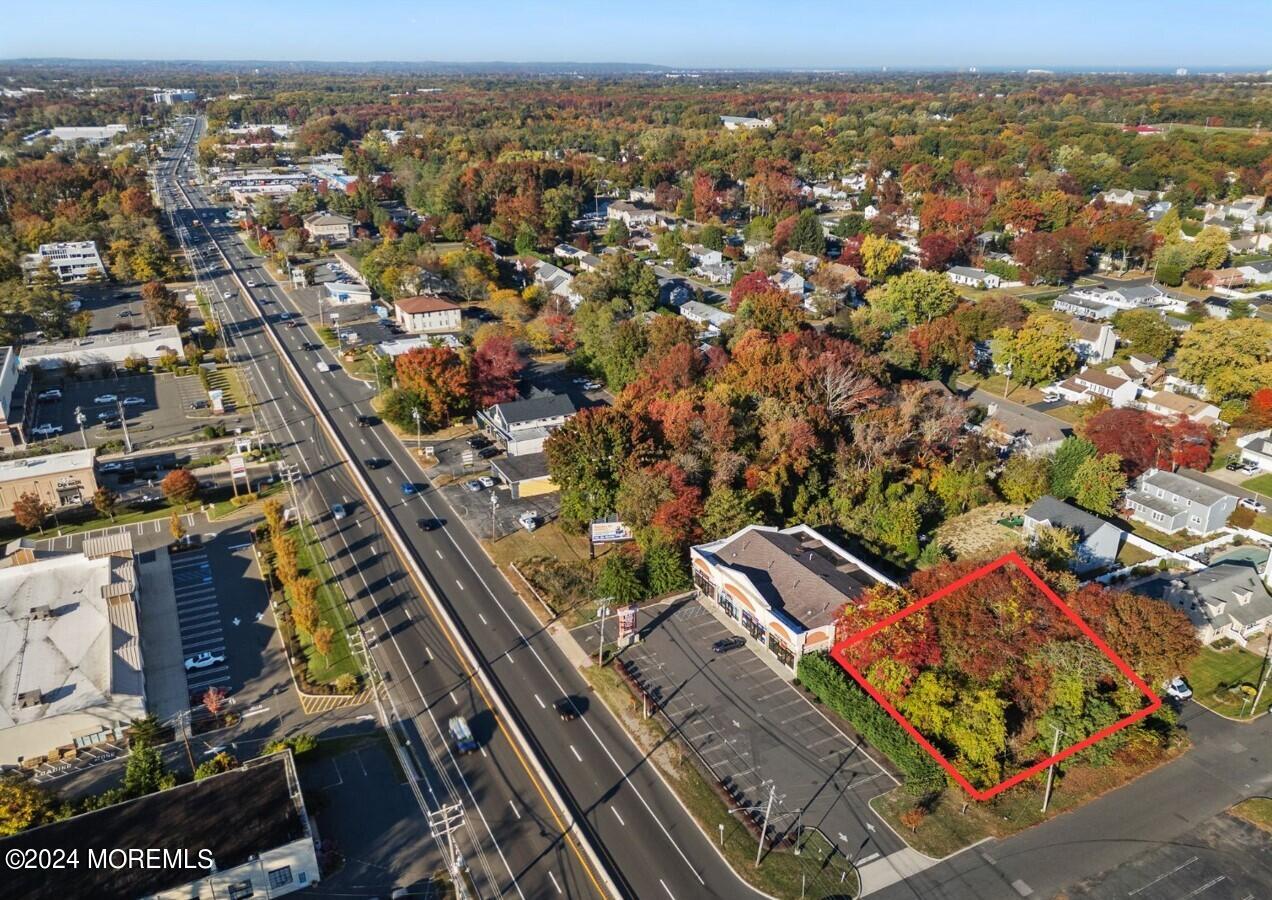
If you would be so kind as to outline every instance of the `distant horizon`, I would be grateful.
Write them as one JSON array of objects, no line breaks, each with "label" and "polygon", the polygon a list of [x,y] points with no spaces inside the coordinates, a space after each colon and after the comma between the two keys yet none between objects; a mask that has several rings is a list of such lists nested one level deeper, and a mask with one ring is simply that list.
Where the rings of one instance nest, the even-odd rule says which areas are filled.
[{"label": "distant horizon", "polygon": [[266,6],[251,0],[223,0],[213,9],[188,5],[158,7],[148,0],[47,0],[11,3],[0,39],[0,56],[8,60],[89,60],[105,64],[171,59],[217,64],[305,60],[304,64],[371,65],[377,62],[468,66],[534,59],[589,66],[636,58],[634,65],[690,71],[869,71],[873,70],[936,71],[1054,69],[1087,73],[1170,72],[1179,67],[1217,72],[1272,70],[1272,4],[1250,4],[1244,0],[1122,0],[1118,3],[1074,0],[1063,6],[1028,6],[1003,0],[912,0],[903,8],[865,5],[834,9],[813,0],[787,0],[778,12],[762,0],[737,0],[724,16],[709,6],[674,0],[652,0],[630,6],[488,0],[480,6],[439,1],[426,7],[404,0],[386,0],[364,13],[332,0],[281,0]]}]

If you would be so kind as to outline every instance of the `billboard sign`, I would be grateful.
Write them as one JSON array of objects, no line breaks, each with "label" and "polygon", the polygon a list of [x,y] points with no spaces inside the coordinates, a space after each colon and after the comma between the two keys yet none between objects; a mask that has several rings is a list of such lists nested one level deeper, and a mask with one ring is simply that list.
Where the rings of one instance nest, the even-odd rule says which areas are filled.
[{"label": "billboard sign", "polygon": [[621,642],[631,637],[636,632],[637,612],[638,607],[634,604],[622,607],[618,610],[618,640]]},{"label": "billboard sign", "polygon": [[240,454],[234,454],[227,457],[227,461],[229,465],[231,478],[247,478],[247,471],[245,457]]},{"label": "billboard sign", "polygon": [[631,530],[622,521],[606,521],[602,522],[592,522],[590,529],[590,538],[593,543],[608,543],[628,541],[634,539]]}]

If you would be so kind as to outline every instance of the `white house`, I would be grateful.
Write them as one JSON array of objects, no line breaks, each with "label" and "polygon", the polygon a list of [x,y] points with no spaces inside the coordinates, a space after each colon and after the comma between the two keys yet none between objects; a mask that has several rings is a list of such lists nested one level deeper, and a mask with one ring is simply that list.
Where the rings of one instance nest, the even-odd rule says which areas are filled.
[{"label": "white house", "polygon": [[94,273],[99,276],[106,275],[95,241],[78,241],[46,244],[40,245],[37,252],[27,255],[23,258],[22,267],[28,280],[34,279],[46,263],[53,274],[63,283],[84,280]]},{"label": "white house", "polygon": [[1053,310],[1085,319],[1111,319],[1118,311],[1118,307],[1107,301],[1072,292],[1068,292],[1053,300]]},{"label": "white house", "polygon": [[542,452],[544,443],[550,433],[576,414],[576,408],[567,395],[544,393],[532,397],[493,405],[479,414],[480,421],[504,446],[509,456],[525,456]]},{"label": "white house", "polygon": [[1256,464],[1262,472],[1272,472],[1272,428],[1246,435],[1237,439],[1236,443],[1241,453],[1241,457],[1244,462]]},{"label": "white house", "polygon": [[691,300],[682,304],[679,310],[680,314],[695,324],[704,326],[708,334],[718,334],[722,327],[733,321],[734,315],[726,311],[708,305],[696,300]]},{"label": "white house", "polygon": [[999,276],[979,268],[960,266],[953,266],[945,272],[951,282],[960,285],[980,289],[996,289],[1001,286],[1002,280]]},{"label": "white house", "polygon": [[311,238],[316,241],[341,242],[346,242],[352,239],[355,221],[350,217],[328,212],[313,212],[304,216],[302,221]]},{"label": "white house", "polygon": [[422,295],[398,300],[394,303],[396,323],[405,330],[415,334],[438,334],[456,332],[461,329],[461,307],[439,296],[433,295]]},{"label": "white house", "polygon": [[1084,369],[1083,371],[1055,385],[1055,390],[1068,400],[1078,403],[1086,403],[1098,396],[1107,400],[1115,407],[1127,406],[1134,401],[1138,392],[1138,386],[1133,382],[1096,369]]},{"label": "white house", "polygon": [[1272,282],[1272,260],[1266,260],[1238,267],[1238,271],[1243,275],[1246,282],[1250,284],[1264,284]]},{"label": "white house", "polygon": [[727,130],[752,130],[762,128],[771,128],[775,126],[771,118],[762,118],[731,116],[721,115],[719,119]]},{"label": "white house", "polygon": [[1111,324],[1104,322],[1090,322],[1074,319],[1070,323],[1074,338],[1073,346],[1085,364],[1097,364],[1113,359],[1117,344],[1117,336]]},{"label": "white house", "polygon": [[1142,392],[1138,402],[1147,411],[1167,417],[1183,417],[1207,426],[1215,424],[1219,421],[1220,408],[1205,401],[1166,390]]}]

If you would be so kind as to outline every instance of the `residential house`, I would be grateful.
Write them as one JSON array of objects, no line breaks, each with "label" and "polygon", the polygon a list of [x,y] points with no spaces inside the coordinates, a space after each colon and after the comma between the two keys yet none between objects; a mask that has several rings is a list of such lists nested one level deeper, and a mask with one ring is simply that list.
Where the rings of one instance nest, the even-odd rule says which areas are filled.
[{"label": "residential house", "polygon": [[811,284],[803,275],[793,271],[780,270],[768,279],[778,288],[797,297],[803,298],[811,289]]},{"label": "residential house", "polygon": [[328,212],[313,212],[304,216],[302,221],[312,240],[334,242],[346,242],[352,239],[356,221],[350,217]]},{"label": "residential house", "polygon": [[679,311],[681,315],[696,324],[704,327],[708,335],[719,334],[722,328],[733,321],[734,315],[724,310],[706,304],[696,300],[690,300],[681,304]]},{"label": "residential house", "polygon": [[770,118],[743,117],[723,115],[719,117],[721,122],[727,130],[750,130],[774,127],[774,121]]},{"label": "residential house", "polygon": [[1243,462],[1252,463],[1259,467],[1262,472],[1272,472],[1272,428],[1239,437],[1236,441]]},{"label": "residential house", "polygon": [[585,253],[577,258],[577,263],[581,271],[588,272],[597,271],[600,267],[602,262],[601,258],[591,253]]},{"label": "residential house", "polygon": [[980,424],[981,433],[995,445],[1012,453],[1022,453],[1027,456],[1043,455],[1054,451],[1071,432],[1071,428],[1052,416],[1007,401],[991,400],[986,406],[986,417]]},{"label": "residential house", "polygon": [[540,262],[535,268],[533,277],[534,283],[553,296],[561,299],[568,303],[571,308],[576,308],[583,299],[573,287],[573,276],[564,270],[550,263]]},{"label": "residential house", "polygon": [[1091,322],[1074,319],[1070,323],[1074,338],[1073,346],[1078,355],[1085,364],[1097,364],[1113,359],[1117,344],[1117,335],[1112,325],[1107,322]]},{"label": "residential house", "polygon": [[799,251],[791,250],[783,255],[780,262],[782,268],[803,275],[809,275],[816,271],[822,263],[821,257]]},{"label": "residential house", "polygon": [[1216,424],[1219,420],[1220,408],[1203,400],[1165,390],[1141,392],[1138,402],[1145,410],[1160,415],[1170,417],[1182,417],[1207,426]]},{"label": "residential house", "polygon": [[1096,397],[1101,397],[1109,401],[1115,407],[1127,406],[1134,401],[1138,392],[1138,386],[1133,382],[1096,369],[1089,368],[1055,385],[1055,389],[1064,398],[1077,403],[1088,403]]},{"label": "residential house", "polygon": [[1107,301],[1072,292],[1068,292],[1053,300],[1053,309],[1058,312],[1065,313],[1079,318],[1093,320],[1105,320],[1110,319],[1119,311],[1118,307]]},{"label": "residential house", "polygon": [[1168,534],[1184,531],[1203,536],[1211,534],[1225,526],[1238,501],[1238,495],[1216,486],[1216,482],[1188,469],[1171,472],[1151,468],[1137,479],[1136,488],[1127,495],[1127,505],[1131,511],[1131,518]]},{"label": "residential house", "polygon": [[724,257],[722,251],[710,249],[700,244],[688,244],[684,246],[697,266],[714,266],[719,265],[724,262]]},{"label": "residential house", "polygon": [[1206,271],[1206,284],[1211,288],[1239,288],[1247,283],[1247,275],[1240,268],[1224,268],[1222,269],[1210,270]]},{"label": "residential house", "polygon": [[1251,284],[1264,284],[1272,282],[1272,260],[1266,260],[1240,266],[1237,270],[1243,277],[1245,282]]},{"label": "residential house", "polygon": [[190,898],[276,898],[310,887],[321,879],[315,836],[290,749],[252,760],[238,768],[60,820],[2,839],[0,851],[27,859],[61,855],[80,860],[80,865],[18,868],[6,873],[5,892],[7,896],[30,898],[68,897],[141,897],[150,900],[186,900]]},{"label": "residential house", "polygon": [[691,548],[691,571],[699,599],[793,674],[799,658],[806,653],[831,649],[840,607],[855,602],[874,585],[896,586],[889,578],[810,527],[803,524],[783,529],[752,524],[727,537]]},{"label": "residential house", "polygon": [[396,322],[403,329],[414,334],[438,334],[458,332],[462,326],[462,312],[460,306],[437,295],[422,295],[397,300],[394,305]]},{"label": "residential house", "polygon": [[611,220],[620,220],[629,227],[637,226],[650,227],[659,223],[664,214],[659,210],[643,204],[637,204],[627,201],[616,201],[609,204],[607,211],[607,217]]},{"label": "residential house", "polygon": [[1150,222],[1157,222],[1167,214],[1173,207],[1172,201],[1160,200],[1149,205],[1145,210],[1145,214]]},{"label": "residential house", "polygon": [[712,264],[700,264],[694,267],[694,271],[709,282],[716,284],[731,284],[735,273],[734,264],[727,262]]},{"label": "residential house", "polygon": [[1140,592],[1162,599],[1186,614],[1196,629],[1198,640],[1206,645],[1225,638],[1245,647],[1249,638],[1272,628],[1272,567],[1267,549],[1252,546],[1239,549],[1200,571],[1160,578],[1140,587]]},{"label": "residential house", "polygon": [[947,278],[955,284],[978,289],[996,289],[1002,285],[1002,279],[997,275],[978,268],[963,266],[952,266],[946,272]]},{"label": "residential house", "polygon": [[567,260],[576,260],[585,255],[585,251],[571,244],[559,243],[554,247],[553,256]]},{"label": "residential house", "polygon": [[1131,206],[1135,205],[1137,199],[1134,191],[1127,189],[1109,189],[1098,195],[1106,204]]},{"label": "residential house", "polygon": [[1048,495],[1034,502],[1024,514],[1024,531],[1032,538],[1042,526],[1064,529],[1073,533],[1076,539],[1074,555],[1071,566],[1077,574],[1085,574],[1096,569],[1109,567],[1115,564],[1125,532],[1117,526],[1071,504]]}]

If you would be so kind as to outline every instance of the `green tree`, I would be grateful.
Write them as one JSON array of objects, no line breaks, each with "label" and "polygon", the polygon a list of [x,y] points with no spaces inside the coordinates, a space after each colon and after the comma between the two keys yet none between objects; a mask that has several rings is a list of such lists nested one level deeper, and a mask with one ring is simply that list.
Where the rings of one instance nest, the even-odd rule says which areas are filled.
[{"label": "green tree", "polygon": [[199,764],[193,774],[194,781],[199,781],[215,775],[230,771],[238,767],[240,762],[233,756],[223,751],[218,753],[210,759]]},{"label": "green tree", "polygon": [[1181,375],[1191,381],[1204,385],[1212,402],[1247,397],[1259,388],[1272,385],[1272,322],[1256,319],[1203,319],[1182,336],[1175,359]]},{"label": "green tree", "polygon": [[123,786],[124,790],[129,797],[139,797],[175,785],[175,777],[167,772],[158,749],[142,741],[133,741],[125,767]]},{"label": "green tree", "polygon": [[51,795],[44,789],[31,781],[16,774],[0,776],[0,837],[7,837],[52,821],[58,816]]},{"label": "green tree", "polygon": [[1101,515],[1111,515],[1127,484],[1127,480],[1121,469],[1121,459],[1116,453],[1089,457],[1081,462],[1075,471],[1073,480],[1075,501],[1082,507]]},{"label": "green tree", "polygon": [[625,246],[630,238],[630,232],[626,224],[620,219],[614,219],[610,223],[604,236],[605,243],[609,246]]},{"label": "green tree", "polygon": [[1003,327],[995,331],[991,345],[993,360],[996,366],[1010,373],[1011,377],[1031,385],[1057,379],[1072,370],[1077,364],[1077,356],[1072,347],[1072,334],[1068,323],[1055,316],[1047,314],[1034,314],[1017,332]]},{"label": "green tree", "polygon": [[100,514],[107,516],[113,521],[119,498],[117,494],[106,486],[102,486],[97,489],[93,495],[92,500],[93,505]]},{"label": "green tree", "polygon": [[[709,249],[720,251],[724,249],[724,231],[720,226],[713,224],[708,224],[701,229],[698,238],[698,242]],[[675,232],[667,232],[670,234]]]},{"label": "green tree", "polygon": [[1009,457],[998,477],[997,486],[1000,493],[1007,502],[1017,505],[1027,506],[1049,492],[1051,477],[1051,460],[1044,456],[1031,456],[1021,453],[1015,453]]},{"label": "green tree", "polygon": [[1001,760],[1007,745],[1007,731],[1006,714],[1009,704],[991,688],[981,688],[965,692],[956,707],[944,736],[956,750],[969,780],[987,787],[1001,778]]},{"label": "green tree", "polygon": [[1051,462],[1051,494],[1060,499],[1068,499],[1074,497],[1077,489],[1076,478],[1079,467],[1085,462],[1096,455],[1096,449],[1093,443],[1077,436],[1068,436],[1059,446]]},{"label": "green tree", "polygon": [[789,245],[792,249],[817,256],[825,256],[826,248],[826,242],[822,224],[814,209],[806,208],[800,213],[790,237]]},{"label": "green tree", "polygon": [[1116,313],[1112,322],[1120,338],[1130,344],[1134,352],[1147,355],[1160,360],[1165,359],[1176,346],[1178,339],[1175,331],[1158,312],[1147,310],[1127,310]]},{"label": "green tree", "polygon": [[663,541],[656,541],[645,550],[644,557],[645,572],[650,594],[656,597],[663,596],[686,589],[690,583],[684,557],[677,548]]},{"label": "green tree", "polygon": [[700,524],[707,540],[715,540],[733,534],[750,524],[757,524],[762,520],[755,510],[747,493],[742,490],[721,486],[713,489],[706,499]]},{"label": "green tree", "polygon": [[597,589],[602,598],[609,598],[614,605],[627,605],[643,599],[646,593],[635,566],[629,556],[622,552],[612,552],[605,558],[597,583]]},{"label": "green tree", "polygon": [[871,298],[871,306],[884,314],[894,324],[913,325],[927,323],[952,311],[960,300],[950,280],[943,273],[914,269],[890,281]]},{"label": "green tree", "polygon": [[560,492],[562,525],[576,533],[593,520],[613,513],[619,480],[634,449],[625,417],[611,406],[585,408],[548,436],[545,446],[550,473]]},{"label": "green tree", "polygon": [[1212,225],[1204,228],[1196,237],[1193,243],[1195,255],[1195,265],[1207,269],[1216,269],[1222,267],[1227,260],[1229,253],[1228,244],[1231,238],[1227,230],[1221,227]]}]

